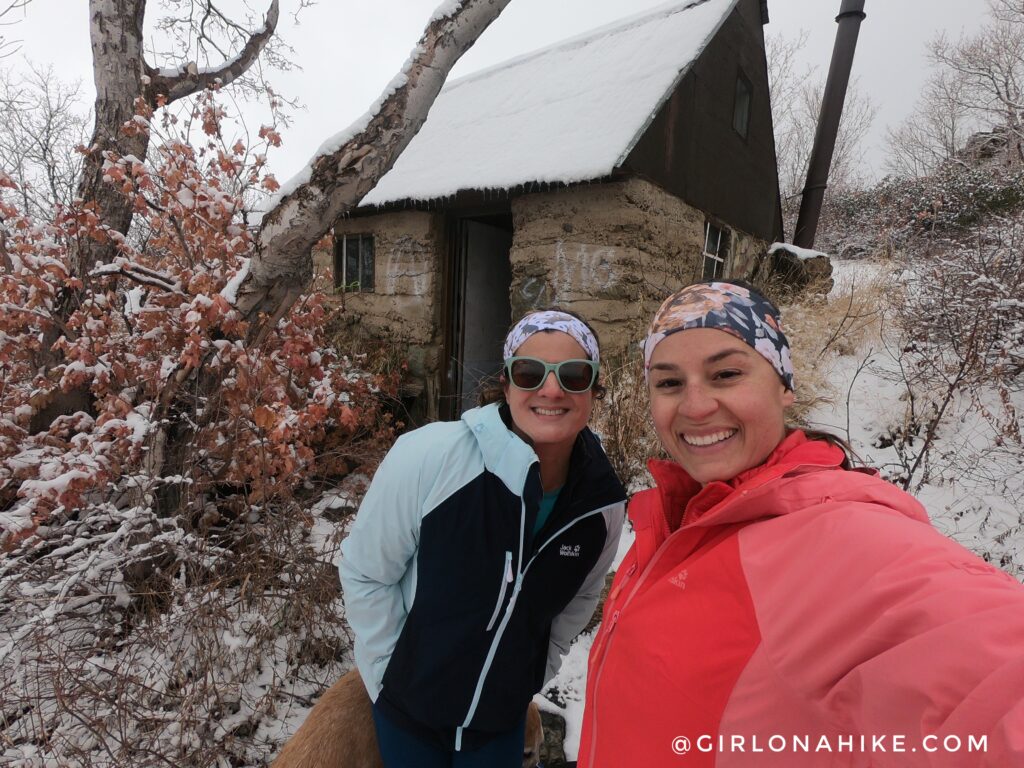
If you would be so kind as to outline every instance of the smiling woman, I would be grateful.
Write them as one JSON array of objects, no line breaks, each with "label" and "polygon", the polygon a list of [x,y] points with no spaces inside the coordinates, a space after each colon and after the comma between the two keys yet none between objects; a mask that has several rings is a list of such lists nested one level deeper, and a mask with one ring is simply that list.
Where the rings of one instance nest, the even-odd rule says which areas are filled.
[{"label": "smiling woman", "polygon": [[355,660],[371,698],[379,746],[386,767],[415,766],[419,768],[518,768],[523,761],[524,715],[532,696],[553,677],[573,638],[590,620],[614,556],[623,524],[625,493],[596,438],[587,427],[599,386],[600,351],[596,334],[581,318],[558,310],[529,313],[511,328],[503,348],[504,372],[487,405],[467,411],[459,422],[429,425],[401,437],[381,464],[342,549],[340,569],[347,616],[356,638]]},{"label": "smiling woman", "polygon": [[669,455],[699,483],[731,479],[746,469],[761,464],[785,436],[784,410],[794,402],[793,391],[786,388],[767,360],[740,339],[717,329],[701,328],[667,337],[654,351],[649,371],[652,418],[659,438]]},{"label": "smiling woman", "polygon": [[[654,319],[644,346],[652,419],[670,460],[649,463],[657,487],[635,495],[628,506],[636,540],[617,571],[591,651],[579,767],[675,766],[684,752],[689,767],[824,765],[820,758],[795,755],[801,743],[826,744],[829,766],[956,766],[1024,765],[1024,588],[933,529],[921,504],[870,470],[850,470],[848,454],[835,442],[785,426],[785,414],[795,395],[790,350],[776,307],[747,285],[710,281],[685,288],[665,301]],[[937,758],[933,745],[968,745],[972,739],[986,748]],[[896,754],[872,747],[897,741],[907,746]],[[782,744],[781,749],[749,749],[757,744]]]}]

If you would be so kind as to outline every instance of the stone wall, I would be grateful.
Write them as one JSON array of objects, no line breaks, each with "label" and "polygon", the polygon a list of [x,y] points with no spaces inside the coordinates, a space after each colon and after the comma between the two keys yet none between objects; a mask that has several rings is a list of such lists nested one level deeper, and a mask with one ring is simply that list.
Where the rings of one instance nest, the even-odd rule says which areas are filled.
[{"label": "stone wall", "polygon": [[[512,202],[514,236],[511,254],[513,316],[517,316],[531,307],[555,304],[577,312],[595,325],[607,354],[622,354],[640,339],[654,311],[669,293],[701,276],[705,214],[646,181],[633,179],[622,182],[597,184],[519,197]],[[749,271],[757,254],[763,254],[766,244],[735,230],[728,274],[741,276]]]},{"label": "stone wall", "polygon": [[755,274],[759,265],[765,257],[770,243],[734,230],[733,234],[732,249],[728,266],[728,277],[749,279]]},{"label": "stone wall", "polygon": [[[344,305],[342,320],[353,333],[398,345],[408,362],[412,380],[427,389],[428,395],[436,390],[443,331],[441,324],[442,310],[435,298],[441,294],[444,252],[441,215],[429,212],[404,211],[359,218],[342,219],[335,227],[335,235],[369,234],[374,236],[374,292],[331,292],[332,303]],[[318,266],[326,270],[326,284],[333,286],[333,254],[314,256]]]},{"label": "stone wall", "polygon": [[[513,227],[511,305],[514,318],[533,307],[556,304],[576,311],[596,326],[607,356],[634,352],[654,311],[668,294],[701,275],[705,214],[646,181],[633,179],[621,182],[585,185],[551,192],[523,195],[512,200]],[[375,240],[374,292],[331,293],[332,301],[345,307],[342,319],[349,332],[394,344],[409,366],[412,384],[408,395],[424,395],[417,399],[417,420],[436,418],[444,334],[443,277],[448,245],[444,238],[442,213],[406,211],[341,220],[334,234],[372,234]],[[728,274],[745,277],[767,248],[764,242],[734,230]],[[324,284],[333,286],[332,253],[315,254],[315,262],[326,272]]]}]

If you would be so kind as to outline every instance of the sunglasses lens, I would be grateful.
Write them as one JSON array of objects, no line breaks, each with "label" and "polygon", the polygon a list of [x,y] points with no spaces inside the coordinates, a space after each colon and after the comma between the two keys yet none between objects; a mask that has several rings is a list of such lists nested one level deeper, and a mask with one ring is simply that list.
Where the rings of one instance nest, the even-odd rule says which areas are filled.
[{"label": "sunglasses lens", "polygon": [[594,371],[592,366],[582,361],[568,361],[561,364],[558,369],[558,377],[562,388],[568,392],[580,393],[590,389],[594,379]]},{"label": "sunglasses lens", "polygon": [[534,390],[541,386],[545,378],[546,370],[544,366],[540,361],[529,359],[519,359],[512,362],[509,373],[512,383],[517,387],[524,390]]}]

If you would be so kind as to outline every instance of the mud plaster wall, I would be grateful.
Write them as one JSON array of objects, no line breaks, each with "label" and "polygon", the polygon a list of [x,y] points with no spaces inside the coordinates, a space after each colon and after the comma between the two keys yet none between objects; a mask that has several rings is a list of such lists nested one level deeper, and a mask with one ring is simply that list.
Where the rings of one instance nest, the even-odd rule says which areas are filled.
[{"label": "mud plaster wall", "polygon": [[[577,312],[593,324],[600,335],[606,356],[633,352],[655,310],[669,293],[701,276],[705,214],[645,180],[633,179],[622,182],[598,184],[516,198],[512,203],[514,237],[510,257],[512,269],[511,297],[513,317],[530,308],[555,304]],[[765,243],[735,230],[728,274],[740,277],[749,270],[756,255],[765,253]]]},{"label": "mud plaster wall", "polygon": [[[343,319],[355,333],[396,344],[407,357],[412,378],[426,384],[429,390],[435,386],[443,334],[440,327],[441,308],[435,298],[440,292],[440,277],[443,272],[441,220],[439,214],[417,211],[405,211],[362,218],[343,219],[335,227],[335,235],[370,234],[374,236],[374,292],[332,293],[332,302],[345,304]],[[328,273],[333,287],[333,256],[320,256]]]}]

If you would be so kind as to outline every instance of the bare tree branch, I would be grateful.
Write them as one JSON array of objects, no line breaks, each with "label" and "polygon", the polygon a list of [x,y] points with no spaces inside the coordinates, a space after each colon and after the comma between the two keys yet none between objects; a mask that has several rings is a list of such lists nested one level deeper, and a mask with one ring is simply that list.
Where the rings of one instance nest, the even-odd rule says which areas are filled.
[{"label": "bare tree branch", "polygon": [[[18,41],[10,41],[4,35],[0,35],[0,58],[4,58],[17,52],[18,48]],[[9,13],[24,8],[32,0],[11,0],[0,12],[0,20],[2,20]],[[18,22],[16,21],[0,21],[1,26],[9,26]]]},{"label": "bare tree branch", "polygon": [[98,277],[122,276],[140,284],[154,287],[176,294],[185,295],[180,283],[158,272],[140,265],[129,262],[123,259],[119,259],[113,263],[99,266],[91,272],[89,276]]},{"label": "bare tree branch", "polygon": [[940,75],[956,86],[942,95],[950,102],[945,108],[954,107],[962,114],[970,116],[975,125],[985,126],[1005,132],[1008,144],[1003,159],[1016,165],[1024,164],[1024,6],[1014,0],[990,0],[991,16],[975,35],[962,37],[954,42],[941,34],[930,42],[929,57],[940,69]]},{"label": "bare tree branch", "polygon": [[896,127],[887,130],[889,150],[887,166],[897,174],[913,177],[929,175],[945,163],[954,161],[957,151],[962,148],[970,132],[978,126],[963,101],[964,80],[953,73],[943,70],[934,74],[926,83],[919,101],[910,117]]},{"label": "bare tree branch", "polygon": [[[804,184],[824,89],[824,82],[812,67],[797,68],[798,55],[805,45],[808,35],[802,30],[792,37],[779,34],[765,37],[780,187],[784,217],[788,220],[795,218]],[[877,106],[854,80],[848,90],[829,175],[829,194],[854,186],[860,181],[857,170],[864,152],[864,139],[877,113]]]},{"label": "bare tree branch", "polygon": [[194,63],[187,65],[184,70],[171,75],[162,74],[162,70],[158,70],[146,65],[147,73],[150,78],[150,84],[147,90],[147,96],[151,104],[155,104],[157,99],[162,95],[169,102],[184,98],[216,84],[227,85],[234,81],[248,70],[258,58],[275,32],[279,17],[279,0],[272,0],[262,29],[252,34],[239,54],[216,69],[200,68]]},{"label": "bare tree branch", "polygon": [[311,248],[342,215],[354,208],[381,178],[420,129],[452,66],[508,4],[509,0],[463,0],[449,16],[432,19],[409,60],[367,125],[355,134],[312,160],[309,180],[285,196],[261,223],[257,255],[239,292],[238,308],[250,318],[261,312],[274,316],[282,302],[290,306],[312,278]]}]

